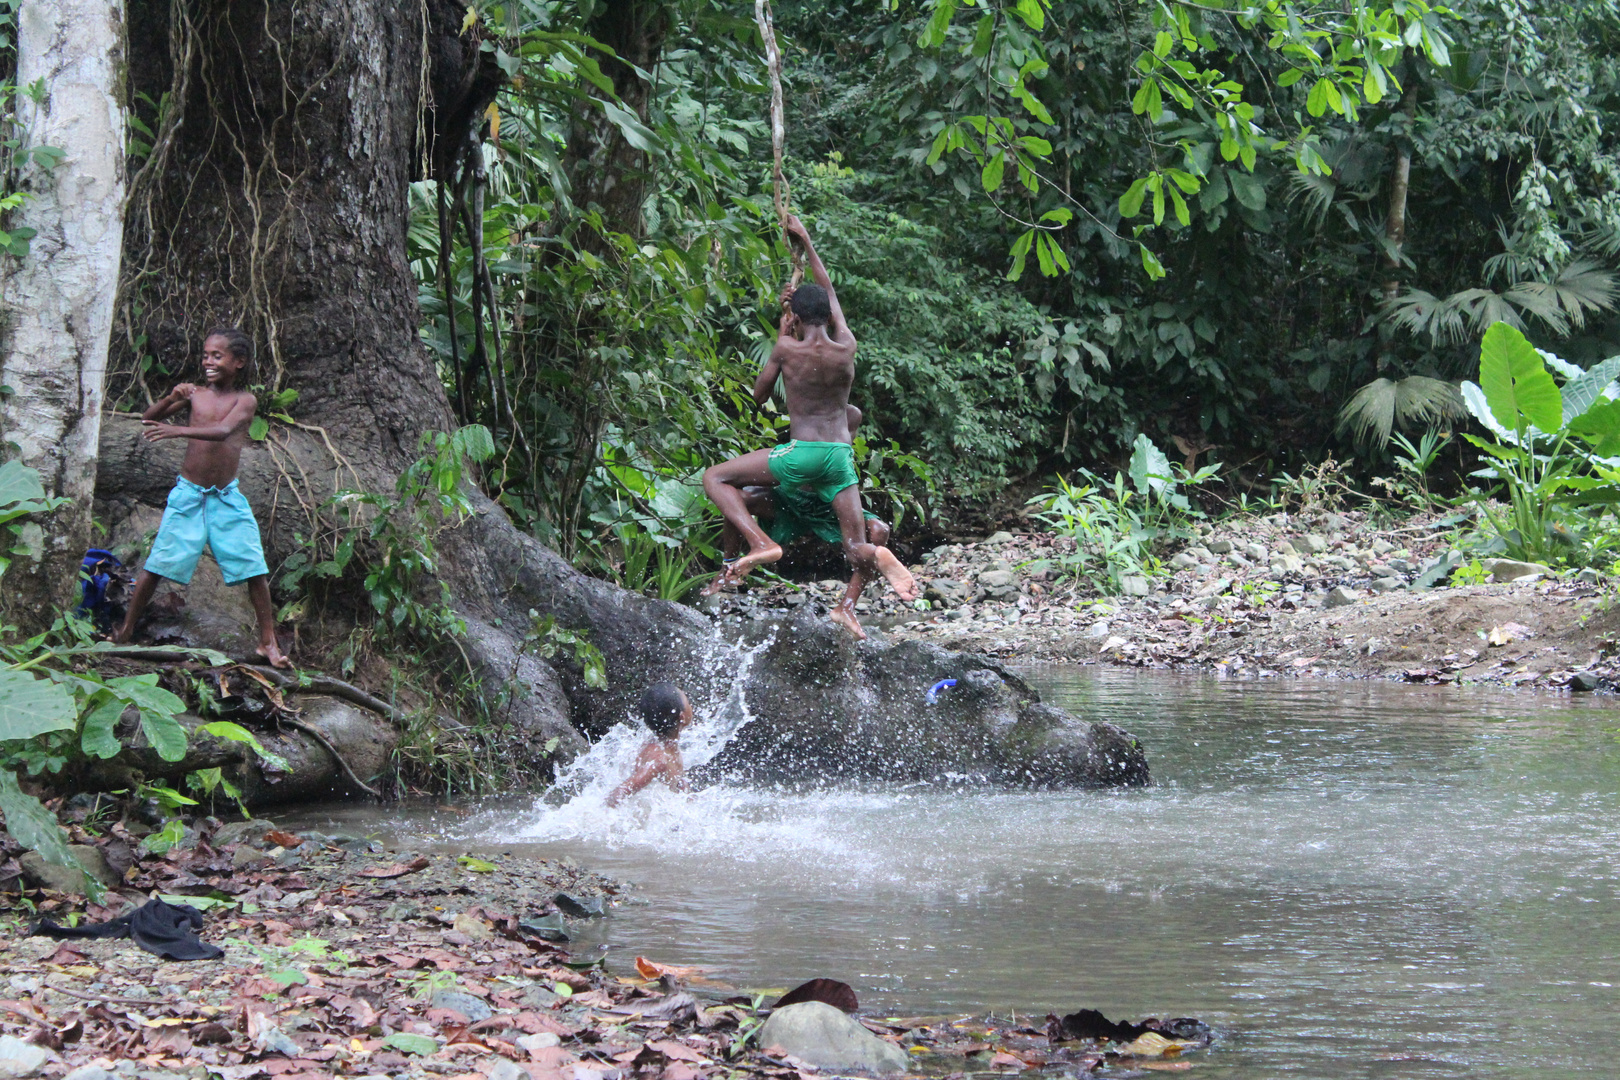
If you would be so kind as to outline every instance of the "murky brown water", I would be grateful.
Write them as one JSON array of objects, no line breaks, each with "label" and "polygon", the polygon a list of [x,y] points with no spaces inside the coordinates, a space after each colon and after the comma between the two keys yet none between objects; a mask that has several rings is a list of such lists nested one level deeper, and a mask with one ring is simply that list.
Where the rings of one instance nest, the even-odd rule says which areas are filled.
[{"label": "murky brown water", "polygon": [[1081,714],[1114,719],[1145,739],[1157,786],[1117,793],[1024,793],[916,788],[806,793],[712,790],[684,799],[667,793],[608,815],[593,795],[614,778],[624,747],[604,746],[588,793],[567,806],[491,805],[469,818],[390,811],[361,821],[408,844],[570,856],[637,884],[644,903],[619,909],[592,940],[611,944],[610,962],[627,964],[637,952],[665,962],[708,965],[741,987],[787,986],[819,974],[851,981],[867,1006],[900,1014],[1100,1009],[1110,1016],[1194,1015],[1216,1026],[1221,1039],[1194,1071],[1209,1075],[1387,1078],[1620,1076],[1620,709],[1607,701],[1358,683],[1247,682],[1044,668],[1031,673],[1047,695]]}]

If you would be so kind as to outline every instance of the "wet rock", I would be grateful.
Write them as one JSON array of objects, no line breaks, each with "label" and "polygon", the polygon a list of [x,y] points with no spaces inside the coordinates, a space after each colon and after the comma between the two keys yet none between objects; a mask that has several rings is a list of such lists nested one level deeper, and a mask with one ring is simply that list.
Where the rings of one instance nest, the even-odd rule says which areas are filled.
[{"label": "wet rock", "polygon": [[530,916],[519,920],[519,928],[543,940],[561,943],[572,939],[561,915],[554,913],[546,916]]},{"label": "wet rock", "polygon": [[1600,685],[1600,679],[1595,673],[1582,671],[1575,673],[1570,679],[1567,685],[1569,689],[1582,692],[1589,692],[1597,690]]},{"label": "wet rock", "polygon": [[1540,564],[1503,559],[1488,560],[1489,565],[1485,567],[1489,572],[1491,581],[1499,583],[1552,576],[1553,572],[1550,567]]},{"label": "wet rock", "polygon": [[553,898],[553,902],[560,911],[569,916],[576,918],[585,918],[604,917],[607,913],[603,896],[579,897],[559,892]]},{"label": "wet rock", "polygon": [[266,833],[279,829],[275,822],[262,818],[233,822],[229,822],[219,827],[214,833],[211,843],[216,848],[246,841],[259,841]]},{"label": "wet rock", "polygon": [[83,868],[55,866],[47,862],[38,851],[28,851],[18,858],[18,863],[25,877],[42,888],[81,895],[86,892],[86,872],[103,886],[114,887],[122,880],[109,865],[99,849],[93,846],[74,844],[68,848]]},{"label": "wet rock", "polygon": [[1329,590],[1322,602],[1325,607],[1332,608],[1354,604],[1360,598],[1357,591],[1341,585]]},{"label": "wet rock", "polygon": [[521,733],[522,765],[527,775],[550,776],[557,765],[571,761],[589,746],[570,721],[571,709],[565,689],[555,669],[545,660],[518,647],[512,636],[471,618],[468,622],[467,649],[482,679],[510,687],[497,718]]},{"label": "wet rock", "polygon": [[[987,658],[953,653],[920,641],[889,642],[876,637],[858,644],[833,626],[798,615],[789,625],[773,628],[757,638],[760,651],[743,695],[753,717],[695,778],[774,783],[824,779],[922,781],[948,774],[965,774],[1020,787],[1074,787],[1143,784],[1149,779],[1145,754],[1136,739],[1110,723],[1078,719],[1043,703],[1020,678]],[[957,684],[930,706],[925,691],[946,678]]]},{"label": "wet rock", "polygon": [[50,1057],[49,1052],[44,1048],[8,1035],[0,1037],[0,1080],[34,1077],[43,1070]]},{"label": "wet rock", "polygon": [[891,1075],[908,1071],[909,1059],[903,1050],[876,1037],[857,1021],[835,1008],[820,1002],[801,1002],[774,1011],[759,1031],[758,1044],[768,1052],[774,1050],[794,1057],[821,1070],[831,1072],[856,1072],[877,1075]]},{"label": "wet rock", "polygon": [[476,996],[458,991],[442,989],[436,991],[431,995],[430,1002],[431,1007],[449,1010],[460,1014],[473,1023],[481,1022],[494,1014],[489,1004]]}]

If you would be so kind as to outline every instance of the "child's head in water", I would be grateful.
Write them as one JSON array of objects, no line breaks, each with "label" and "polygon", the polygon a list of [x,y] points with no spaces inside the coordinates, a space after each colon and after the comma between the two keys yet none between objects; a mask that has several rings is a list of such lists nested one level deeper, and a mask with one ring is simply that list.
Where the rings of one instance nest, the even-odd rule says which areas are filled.
[{"label": "child's head in water", "polygon": [[638,707],[642,720],[655,735],[663,739],[674,739],[693,717],[692,704],[686,694],[672,682],[653,683],[642,695]]},{"label": "child's head in water", "polygon": [[692,722],[693,708],[688,696],[672,682],[660,682],[649,687],[641,697],[638,708],[641,718],[655,736],[641,747],[632,774],[608,794],[605,801],[608,807],[616,806],[626,797],[639,791],[656,778],[678,792],[687,790],[680,750],[676,740],[682,730]]}]

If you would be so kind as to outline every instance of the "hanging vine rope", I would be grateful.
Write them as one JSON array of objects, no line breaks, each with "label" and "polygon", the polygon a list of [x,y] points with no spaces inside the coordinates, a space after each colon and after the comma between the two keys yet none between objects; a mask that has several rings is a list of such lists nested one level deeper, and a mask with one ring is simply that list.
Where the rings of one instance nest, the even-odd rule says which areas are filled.
[{"label": "hanging vine rope", "polygon": [[[790,191],[783,167],[785,135],[784,104],[781,76],[781,55],[774,31],[773,18],[768,0],[755,0],[756,21],[763,41],[771,90],[771,130],[773,157],[773,200],[779,223],[784,228],[790,212]],[[797,243],[790,243],[792,266],[791,287],[796,289],[803,276],[803,252]]]}]

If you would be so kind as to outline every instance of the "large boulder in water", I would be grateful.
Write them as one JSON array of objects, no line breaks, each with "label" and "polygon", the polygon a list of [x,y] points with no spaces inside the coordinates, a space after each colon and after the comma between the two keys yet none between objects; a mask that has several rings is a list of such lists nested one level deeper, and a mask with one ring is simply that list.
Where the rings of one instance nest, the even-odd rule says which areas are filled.
[{"label": "large boulder in water", "polygon": [[[1110,723],[1080,720],[1045,702],[1022,680],[988,658],[947,651],[921,642],[891,643],[876,637],[859,643],[831,624],[804,613],[783,622],[755,623],[745,631],[745,643],[757,651],[741,673],[742,687],[730,707],[747,709],[750,718],[698,776],[768,784],[810,780],[965,781],[1040,788],[1142,785],[1150,779],[1145,754],[1137,739]],[[956,681],[928,703],[928,690],[944,680]]]}]

